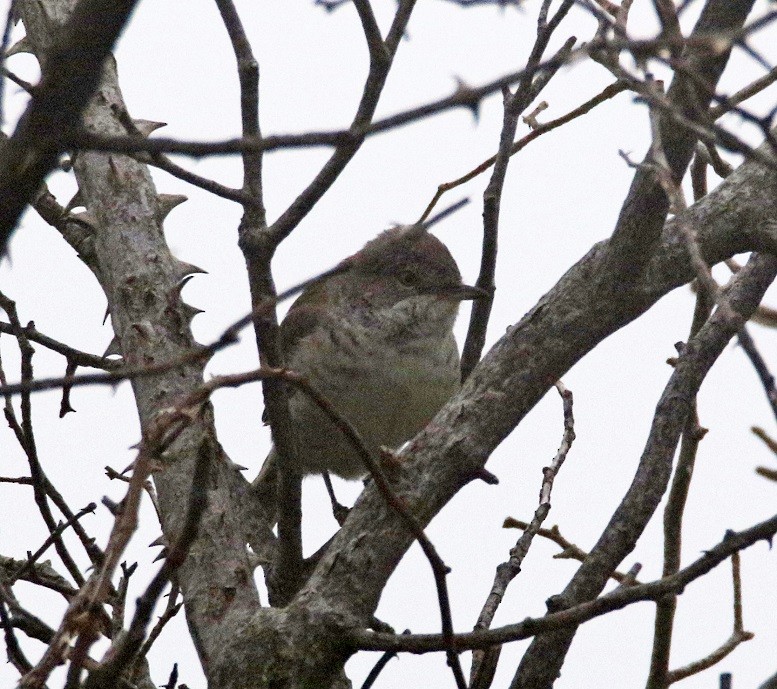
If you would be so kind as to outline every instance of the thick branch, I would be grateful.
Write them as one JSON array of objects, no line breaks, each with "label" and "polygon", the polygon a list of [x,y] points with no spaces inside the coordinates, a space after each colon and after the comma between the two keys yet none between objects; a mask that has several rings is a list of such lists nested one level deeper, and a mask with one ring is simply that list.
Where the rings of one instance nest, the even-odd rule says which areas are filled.
[{"label": "thick branch", "polygon": [[[632,281],[643,267],[660,235],[669,207],[669,202],[652,170],[641,166],[636,173],[620,214],[609,249],[614,278],[627,284]],[[728,61],[730,46],[725,50],[714,53],[701,45],[689,44],[684,70],[676,74],[667,94],[675,109],[691,121],[704,120],[717,83]],[[736,32],[742,27],[753,4],[753,0],[708,0],[691,36],[692,39],[718,32],[724,34]],[[661,139],[671,172],[677,184],[681,180],[691,159],[697,138],[694,132],[678,125],[670,113],[663,112],[660,120]],[[688,79],[687,73],[695,74],[697,80]],[[699,81],[706,85],[702,90]]]},{"label": "thick branch", "polygon": [[[684,243],[674,223],[669,223],[628,298],[597,299],[597,280],[607,279],[606,242],[595,245],[520,322],[511,328],[478,365],[461,390],[399,455],[402,470],[395,480],[394,491],[424,527],[468,481],[479,474],[491,453],[545,394],[549,386],[606,337],[640,316],[665,294],[695,277]],[[367,487],[297,599],[284,610],[261,611],[222,653],[231,659],[233,672],[256,672],[261,666],[283,675],[284,671],[271,656],[274,644],[300,643],[305,652],[294,672],[322,673],[327,678],[326,668],[342,663],[349,653],[332,640],[331,624],[364,627],[375,609],[387,580],[413,541],[403,522],[385,503],[375,487]],[[773,218],[777,215],[777,199],[773,193],[777,176],[772,167],[749,161],[736,171],[715,191],[690,208],[682,220],[698,228],[698,242],[705,259],[713,265],[736,252],[777,247]]]}]

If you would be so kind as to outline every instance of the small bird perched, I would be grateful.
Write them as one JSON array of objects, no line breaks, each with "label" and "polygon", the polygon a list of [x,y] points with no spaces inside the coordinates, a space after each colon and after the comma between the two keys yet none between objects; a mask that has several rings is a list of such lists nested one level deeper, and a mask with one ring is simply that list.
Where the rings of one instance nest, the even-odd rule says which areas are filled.
[{"label": "small bird perched", "polygon": [[[427,225],[410,225],[388,229],[344,261],[330,275],[308,287],[293,304],[281,325],[281,341],[287,367],[302,374],[358,430],[370,451],[376,455],[381,446],[398,447],[423,428],[460,386],[459,353],[452,333],[460,302],[485,296],[483,290],[463,284],[459,269],[446,246],[427,231]],[[300,390],[293,390],[290,397],[290,413],[297,435],[297,459],[301,474],[330,472],[348,479],[363,477],[367,470],[358,454],[316,404]],[[275,461],[272,451],[255,484],[260,485]]]}]

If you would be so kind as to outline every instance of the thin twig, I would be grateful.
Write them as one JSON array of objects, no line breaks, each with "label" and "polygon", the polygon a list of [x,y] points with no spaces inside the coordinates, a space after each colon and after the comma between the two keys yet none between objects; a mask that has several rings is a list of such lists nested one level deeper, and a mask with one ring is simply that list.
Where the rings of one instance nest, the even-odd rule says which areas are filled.
[{"label": "thin twig", "polygon": [[[67,359],[82,367],[95,368],[105,370],[115,370],[122,367],[121,361],[87,353],[71,347],[39,332],[32,322],[21,329],[28,341],[37,343],[63,356]],[[0,333],[16,335],[11,323],[0,322]]]},{"label": "thin twig", "polygon": [[[464,107],[471,110],[483,99],[519,82],[524,77],[560,67],[602,50],[629,51],[636,55],[659,56],[661,50],[674,47],[675,43],[664,37],[643,40],[597,39],[575,48],[564,61],[554,57],[540,63],[533,69],[522,69],[505,75],[478,87],[457,88],[450,96],[377,120],[366,126],[338,130],[290,134],[269,135],[259,138],[236,138],[213,142],[187,141],[174,138],[108,135],[80,130],[68,133],[63,143],[64,148],[131,154],[142,152],[153,153],[173,153],[195,157],[218,155],[240,154],[246,151],[253,152],[305,147],[346,147],[363,138],[387,131],[454,108]],[[728,40],[733,42],[736,37],[722,34],[686,38],[687,45],[703,49]],[[719,100],[724,101],[726,96],[718,96]]]},{"label": "thin twig", "polygon": [[0,483],[14,483],[24,485],[33,485],[33,480],[29,477],[0,477]]},{"label": "thin twig", "polygon": [[[554,384],[562,399],[563,409],[563,429],[562,441],[556,454],[550,465],[543,468],[543,479],[540,492],[539,503],[531,522],[525,529],[515,546],[511,549],[509,560],[499,565],[489,594],[474,627],[475,630],[490,628],[494,617],[510,583],[520,572],[522,564],[529,551],[534,537],[539,531],[551,508],[550,498],[554,481],[565,460],[575,438],[573,408],[573,395],[560,380]],[[481,677],[481,668],[485,668],[493,675],[496,663],[484,662],[486,654],[498,652],[497,648],[491,648],[486,651],[476,651],[473,655],[472,667],[469,680],[474,687],[488,686]]]},{"label": "thin twig", "polygon": [[6,645],[7,655],[8,661],[18,670],[20,674],[24,674],[30,670],[32,666],[21,648],[15,633],[14,627],[6,608],[6,592],[4,583],[0,582],[0,614],[0,624],[3,628]]},{"label": "thin twig", "polygon": [[392,658],[397,657],[398,654],[394,652],[385,652],[379,659],[373,667],[365,679],[360,689],[371,689],[381,672]]},{"label": "thin twig", "polygon": [[[551,541],[561,548],[562,552],[554,556],[554,559],[572,559],[582,562],[587,558],[589,553],[567,539],[561,534],[558,526],[555,525],[549,529],[540,528],[537,532],[538,535]],[[524,530],[529,529],[529,523],[509,517],[503,521],[503,528],[518,528]],[[630,577],[628,573],[624,573],[616,570],[611,573],[611,578],[620,584],[640,583]]]},{"label": "thin twig", "polygon": [[[57,525],[48,502],[47,488],[50,484],[38,457],[33,428],[32,417],[31,395],[29,390],[21,393],[21,423],[16,432],[28,461],[32,483],[34,499],[46,527],[53,538],[53,542],[58,555],[78,587],[82,586],[85,580],[78,567],[57,531]],[[0,306],[7,314],[19,346],[21,357],[21,383],[31,383],[34,379],[32,361],[34,351],[21,325],[14,302],[0,292]]]},{"label": "thin twig", "polygon": [[[268,582],[272,603],[283,604],[287,602],[301,575],[303,557],[301,530],[301,476],[297,470],[295,438],[291,425],[286,388],[273,378],[263,381],[264,403],[271,429],[274,449],[279,459],[277,488],[278,522],[279,538],[275,564]],[[272,260],[275,248],[270,239],[263,202],[262,171],[263,151],[244,151],[242,155],[243,171],[243,192],[256,200],[254,205],[245,205],[239,228],[239,245],[246,261],[252,303],[257,304],[276,299],[276,290],[272,272]],[[240,86],[240,106],[243,137],[261,138],[259,119],[258,64],[236,8],[232,0],[215,0],[230,39],[236,61]],[[284,360],[277,316],[274,309],[265,314],[255,314],[253,325],[261,365],[271,367],[283,367]]]},{"label": "thin twig", "polygon": [[55,530],[51,533],[39,548],[33,553],[28,555],[26,562],[8,578],[7,585],[11,585],[25,575],[32,571],[34,565],[37,561],[45,552],[61,535],[66,530],[85,515],[94,513],[96,507],[96,503],[92,502],[73,516],[67,521],[58,525]]},{"label": "thin twig", "polygon": [[[515,142],[510,149],[511,156],[517,153],[539,137],[581,116],[586,114],[598,105],[612,98],[619,93],[629,88],[625,82],[617,81],[607,87],[601,92],[583,104],[562,116],[546,123],[542,123],[536,128]],[[421,221],[430,214],[443,194],[473,179],[483,173],[493,165],[496,159],[495,154],[481,163],[469,172],[454,180],[440,184],[434,196],[421,216]]]},{"label": "thin twig", "polygon": [[[146,479],[143,486],[150,499],[155,511],[157,517],[161,525],[162,519],[162,515],[157,495],[153,483],[150,479]],[[119,480],[128,483],[130,482],[130,478],[123,474],[118,472],[108,465],[105,469],[106,476],[111,480]]]},{"label": "thin twig", "polygon": [[[127,633],[122,636],[110,659],[91,673],[86,685],[86,689],[113,685],[132,660],[136,657],[141,648],[157,600],[177,569],[182,565],[187,556],[189,550],[197,536],[202,515],[207,507],[207,486],[212,464],[217,451],[213,441],[205,437],[198,451],[194,468],[187,509],[183,525],[167,554],[164,563],[143,594],[137,600],[136,611]],[[161,632],[161,626],[157,632]]]},{"label": "thin twig", "polygon": [[[143,482],[150,473],[157,457],[170,443],[174,441],[193,417],[188,409],[180,406],[162,411],[148,426],[137,457],[133,466],[133,474],[110,535],[103,562],[95,570],[70,603],[57,631],[37,665],[23,679],[24,686],[37,688],[42,686],[55,667],[61,662],[67,651],[73,630],[84,629],[90,636],[90,640],[94,640],[91,630],[98,624],[100,611],[111,590],[111,580],[124,550],[136,528]],[[87,648],[80,657],[85,657]]]},{"label": "thin twig", "polygon": [[767,400],[774,415],[777,419],[777,387],[775,387],[775,378],[759,351],[754,341],[750,335],[746,327],[743,327],[738,334],[738,341],[754,368],[764,389]]},{"label": "thin twig", "polygon": [[360,148],[369,131],[373,129],[372,119],[380,101],[380,97],[402,37],[405,33],[416,0],[400,0],[391,25],[382,46],[377,46],[373,30],[363,7],[360,16],[363,23],[367,21],[368,45],[370,52],[369,72],[365,81],[360,100],[348,131],[347,140],[337,144],[333,153],[312,181],[270,227],[269,231],[276,247],[291,233],[332,185]]},{"label": "thin twig", "polygon": [[[612,592],[558,612],[550,613],[540,618],[528,618],[521,622],[493,629],[457,634],[450,640],[459,651],[480,649],[495,645],[528,638],[551,631],[578,625],[616,610],[622,609],[637,602],[650,600],[655,601],[666,595],[681,591],[730,557],[734,553],[745,549],[762,540],[770,541],[777,532],[777,514],[769,519],[739,532],[728,531],[723,540],[708,550],[696,560],[674,575],[647,583],[621,587]],[[439,634],[421,634],[399,635],[355,629],[348,634],[351,647],[362,650],[423,653],[444,651],[448,642]]]},{"label": "thin twig", "polygon": [[116,592],[111,601],[112,613],[112,638],[117,638],[118,634],[124,629],[124,618],[126,603],[126,598],[130,579],[137,569],[137,563],[128,566],[124,561],[121,565],[122,574]]},{"label": "thin twig", "polygon": [[746,100],[762,91],[777,80],[777,66],[766,74],[740,90],[728,97],[721,97],[721,104],[710,109],[710,115],[713,119],[717,119],[737,106]]},{"label": "thin twig", "polygon": [[734,626],[731,636],[719,647],[703,658],[687,665],[667,673],[666,680],[666,686],[701,672],[712,667],[730,654],[742,643],[754,638],[754,634],[744,630],[742,615],[741,580],[740,569],[740,552],[735,552],[731,555],[734,602]]},{"label": "thin twig", "polygon": [[[24,573],[20,576],[21,580],[49,589],[61,594],[67,601],[79,592],[62,576],[54,570],[49,562],[34,564],[31,571]],[[14,572],[24,567],[27,561],[10,558],[0,555],[0,569],[4,570],[7,576],[9,572]]]},{"label": "thin twig", "polygon": [[164,612],[159,618],[146,639],[143,643],[138,652],[135,663],[146,656],[168,622],[179,612],[183,605],[183,601],[177,601],[181,590],[174,582],[168,597],[168,602]]},{"label": "thin twig", "polygon": [[[699,423],[695,398],[690,401],[691,407],[681,441],[680,451],[664,513],[664,559],[662,576],[666,577],[674,574],[679,570],[681,562],[682,528],[683,518],[699,444],[706,432]],[[672,639],[677,601],[676,596],[668,596],[657,602],[654,626],[654,635],[647,689],[666,689]],[[710,315],[714,306],[714,296],[704,291],[698,291],[689,337],[695,337]]]},{"label": "thin twig", "polygon": [[[477,300],[472,306],[468,330],[461,358],[461,380],[465,381],[480,359],[485,342],[487,328],[493,304],[497,250],[498,231],[502,194],[520,115],[539,94],[559,68],[539,72],[532,78],[554,32],[574,4],[574,0],[563,0],[552,19],[546,20],[551,3],[547,1],[541,5],[538,21],[537,36],[527,61],[527,74],[520,81],[514,94],[505,88],[504,99],[504,112],[499,144],[490,180],[483,194],[483,238],[480,269],[476,285],[490,296]],[[571,52],[576,39],[572,37],[568,39],[555,55],[556,61],[560,66]]]},{"label": "thin twig", "polygon": [[27,391],[31,392],[62,388],[65,384],[73,387],[97,384],[114,384],[126,380],[155,375],[194,363],[208,360],[218,351],[236,343],[241,330],[250,324],[256,314],[266,314],[277,304],[295,295],[311,285],[343,270],[342,266],[338,265],[313,277],[295,285],[279,294],[275,299],[259,304],[250,312],[234,322],[222,332],[220,336],[212,342],[184,355],[179,358],[150,365],[134,366],[125,366],[112,371],[101,373],[39,379],[10,384],[4,383],[0,386],[0,394],[7,397]]}]

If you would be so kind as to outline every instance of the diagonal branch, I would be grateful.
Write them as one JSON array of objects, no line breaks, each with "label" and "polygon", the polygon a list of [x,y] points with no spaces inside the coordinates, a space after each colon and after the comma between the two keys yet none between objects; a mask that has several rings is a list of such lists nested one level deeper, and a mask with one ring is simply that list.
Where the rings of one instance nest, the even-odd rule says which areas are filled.
[{"label": "diagonal branch", "polygon": [[62,136],[76,125],[83,110],[97,87],[105,61],[138,0],[79,0],[67,22],[39,55],[42,68],[42,76],[35,95],[14,132],[0,154],[0,255],[4,254],[6,245],[24,208],[32,199],[45,177],[57,164]]},{"label": "diagonal branch", "polygon": [[[691,338],[681,353],[671,377],[658,404],[644,452],[631,485],[594,548],[561,594],[550,599],[548,605],[551,613],[594,598],[604,587],[611,573],[632,550],[662,498],[670,477],[674,453],[692,406],[692,401],[709,370],[730,340],[757,307],[764,293],[777,274],[777,258],[769,255],[753,255],[746,268],[735,276],[725,294],[724,301],[695,337]],[[558,673],[575,633],[574,627],[535,639],[522,660],[513,682],[513,689],[550,686]]]},{"label": "diagonal branch", "polygon": [[[667,198],[651,170],[640,167],[636,172],[626,199],[623,204],[608,250],[610,266],[614,280],[612,284],[620,289],[632,282],[644,267],[659,237],[669,207]],[[706,90],[699,89],[685,74],[676,73],[667,96],[678,112],[692,120],[704,119],[716,85],[727,63],[731,47],[714,54],[689,42],[685,59],[685,67],[707,85]],[[708,0],[691,35],[691,39],[718,32],[725,33],[737,31],[743,26],[754,0]],[[697,138],[695,133],[674,123],[670,114],[664,113],[660,125],[663,147],[671,172],[677,184],[681,180],[691,159]]]},{"label": "diagonal branch", "polygon": [[366,1],[357,5],[367,37],[370,50],[370,64],[362,95],[351,125],[351,131],[355,133],[354,139],[338,145],[333,154],[306,188],[269,228],[273,244],[276,248],[283,239],[289,235],[336,180],[341,172],[357,153],[366,135],[360,131],[369,125],[373,117],[400,41],[405,32],[416,0],[400,0],[392,24],[380,50],[375,43],[375,31],[369,18]]},{"label": "diagonal branch", "polygon": [[[480,358],[485,342],[487,327],[493,303],[497,250],[498,229],[502,194],[520,116],[558,70],[553,69],[535,74],[544,52],[554,32],[574,4],[574,0],[564,0],[550,21],[546,18],[551,3],[547,1],[542,4],[538,21],[537,36],[527,61],[526,74],[520,81],[514,94],[505,88],[504,97],[504,112],[499,144],[490,180],[483,194],[483,241],[480,271],[475,285],[490,295],[473,303],[468,331],[462,353],[461,368],[462,381],[466,379]],[[571,52],[576,39],[570,37],[553,57],[557,63],[563,64]]]}]

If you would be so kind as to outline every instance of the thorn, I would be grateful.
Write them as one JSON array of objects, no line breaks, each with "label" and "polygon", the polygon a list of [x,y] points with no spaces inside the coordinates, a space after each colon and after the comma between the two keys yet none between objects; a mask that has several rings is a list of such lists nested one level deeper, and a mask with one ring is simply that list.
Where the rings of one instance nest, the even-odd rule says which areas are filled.
[{"label": "thorn", "polygon": [[156,562],[166,558],[168,553],[168,548],[164,547],[162,551],[156,556],[152,562]]},{"label": "thorn", "polygon": [[74,413],[78,410],[75,410],[67,399],[63,399],[60,408],[59,414],[59,418],[63,418],[65,416],[69,413]]},{"label": "thorn", "polygon": [[197,315],[204,312],[204,310],[193,306],[183,302],[181,304],[181,308],[187,321],[191,323],[192,319]]},{"label": "thorn", "polygon": [[88,211],[84,211],[83,213],[71,214],[67,217],[67,221],[79,223],[87,227],[91,230],[95,230],[98,225],[96,218]]},{"label": "thorn", "polygon": [[147,137],[154,131],[160,128],[167,126],[167,123],[141,119],[133,119],[132,121],[136,129],[142,136]]},{"label": "thorn", "polygon": [[156,216],[158,222],[162,223],[170,212],[176,207],[188,199],[188,197],[184,195],[174,194],[158,194],[158,206]]},{"label": "thorn", "polygon": [[176,264],[175,268],[176,276],[179,281],[182,281],[196,274],[207,274],[207,271],[195,265],[176,259]]},{"label": "thorn", "polygon": [[473,474],[473,479],[478,479],[484,482],[489,485],[498,485],[499,481],[498,477],[489,471],[484,468],[482,468],[477,471]]},{"label": "thorn", "polygon": [[160,536],[150,543],[148,547],[168,546],[167,545],[167,541],[164,535],[160,535]]},{"label": "thorn", "polygon": [[74,208],[79,207],[84,207],[82,195],[80,190],[78,190],[67,204],[63,210],[63,216],[68,215]]},{"label": "thorn", "polygon": [[32,45],[27,36],[25,36],[12,46],[8,50],[5,54],[6,58],[16,54],[26,53],[33,54]]},{"label": "thorn", "polygon": [[122,354],[120,347],[120,342],[117,336],[114,335],[108,346],[102,356],[105,358],[112,355],[117,355],[121,356]]},{"label": "thorn", "polygon": [[470,110],[476,124],[479,123],[480,107],[480,100],[470,85],[461,78],[454,75],[454,80],[456,84],[456,88],[452,96],[460,101],[462,105]]}]

